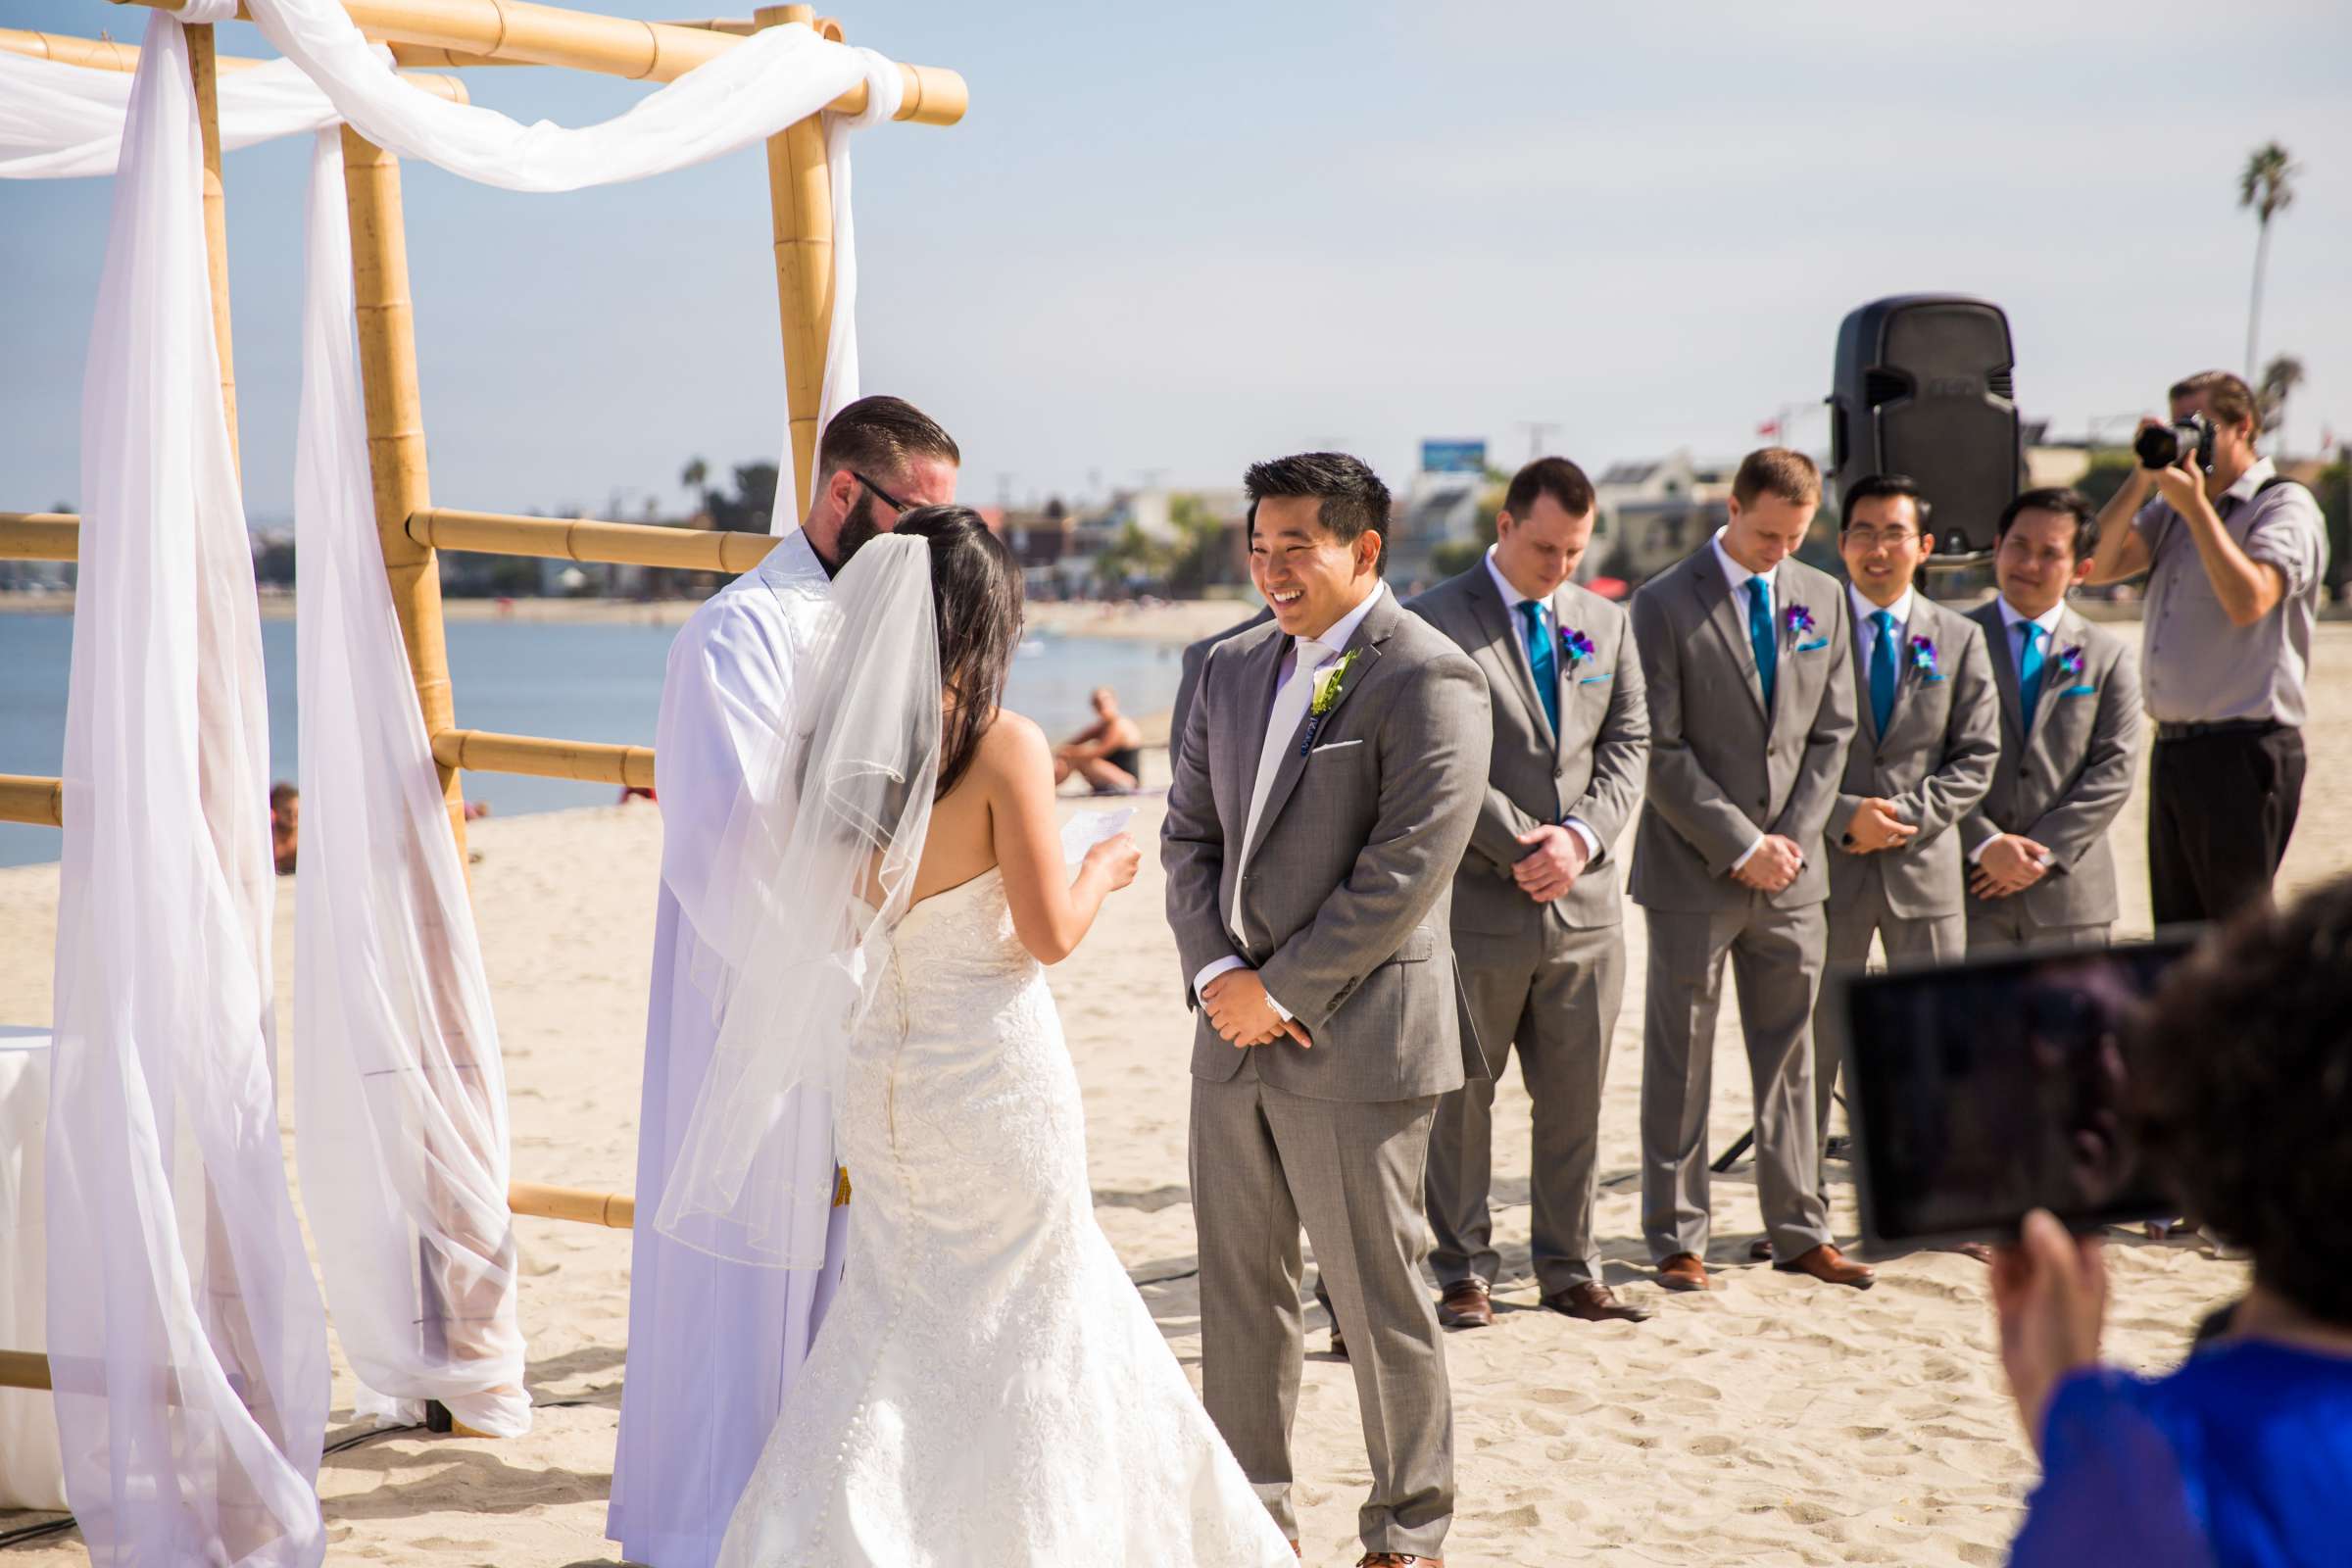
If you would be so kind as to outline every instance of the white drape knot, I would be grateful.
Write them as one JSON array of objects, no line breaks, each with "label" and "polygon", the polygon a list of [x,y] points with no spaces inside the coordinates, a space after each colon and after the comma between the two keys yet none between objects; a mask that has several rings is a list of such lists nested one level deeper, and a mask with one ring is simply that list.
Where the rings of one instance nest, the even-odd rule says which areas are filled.
[{"label": "white drape knot", "polygon": [[240,0],[185,0],[175,15],[183,24],[201,24],[234,21],[237,15]]},{"label": "white drape knot", "polygon": [[837,117],[838,122],[853,128],[862,128],[896,119],[904,100],[905,81],[899,66],[887,56],[875,50],[860,47],[854,50],[859,61],[868,91],[866,108],[858,115]]}]

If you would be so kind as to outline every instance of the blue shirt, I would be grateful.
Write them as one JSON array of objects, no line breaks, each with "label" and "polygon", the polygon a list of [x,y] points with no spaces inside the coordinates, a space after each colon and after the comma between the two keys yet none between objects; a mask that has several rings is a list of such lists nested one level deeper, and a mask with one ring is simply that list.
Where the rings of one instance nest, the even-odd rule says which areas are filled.
[{"label": "blue shirt", "polygon": [[2248,1340],[2224,1343],[2194,1355],[2171,1375],[2152,1381],[2105,1367],[2063,1382],[2052,1400],[2044,1431],[2044,1474],[2013,1547],[2012,1568],[2128,1562],[2134,1568],[2319,1568],[2352,1561],[2352,1358]]}]

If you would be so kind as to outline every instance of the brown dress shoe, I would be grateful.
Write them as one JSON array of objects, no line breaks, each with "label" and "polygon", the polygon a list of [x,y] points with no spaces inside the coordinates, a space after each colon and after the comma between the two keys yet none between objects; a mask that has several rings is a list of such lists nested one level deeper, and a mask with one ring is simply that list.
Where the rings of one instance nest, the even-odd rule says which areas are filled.
[{"label": "brown dress shoe", "polygon": [[1438,1315],[1442,1327],[1450,1330],[1490,1327],[1494,1321],[1490,1290],[1485,1282],[1473,1276],[1446,1287],[1439,1302]]},{"label": "brown dress shoe", "polygon": [[1591,1322],[1621,1321],[1638,1323],[1647,1321],[1652,1315],[1648,1310],[1620,1301],[1608,1286],[1597,1282],[1586,1281],[1572,1286],[1563,1291],[1542,1298],[1542,1304],[1555,1312]]},{"label": "brown dress shoe", "polygon": [[1813,1248],[1791,1260],[1775,1264],[1776,1269],[1787,1272],[1802,1272],[1824,1282],[1869,1290],[1875,1283],[1875,1270],[1865,1265],[1847,1260],[1835,1245],[1824,1243]]},{"label": "brown dress shoe", "polygon": [[1659,1283],[1666,1288],[1679,1291],[1704,1291],[1710,1289],[1706,1269],[1700,1258],[1693,1253],[1682,1252],[1670,1256],[1657,1265]]}]

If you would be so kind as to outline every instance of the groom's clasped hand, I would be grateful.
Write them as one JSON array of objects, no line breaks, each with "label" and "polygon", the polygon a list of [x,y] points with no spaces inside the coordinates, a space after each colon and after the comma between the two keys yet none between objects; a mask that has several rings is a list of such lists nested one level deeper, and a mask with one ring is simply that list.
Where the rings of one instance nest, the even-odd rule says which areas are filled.
[{"label": "groom's clasped hand", "polygon": [[1239,1049],[1267,1045],[1287,1038],[1304,1050],[1313,1044],[1308,1029],[1296,1019],[1287,1019],[1276,1011],[1256,971],[1237,968],[1215,977],[1200,989],[1200,996],[1213,1029]]}]

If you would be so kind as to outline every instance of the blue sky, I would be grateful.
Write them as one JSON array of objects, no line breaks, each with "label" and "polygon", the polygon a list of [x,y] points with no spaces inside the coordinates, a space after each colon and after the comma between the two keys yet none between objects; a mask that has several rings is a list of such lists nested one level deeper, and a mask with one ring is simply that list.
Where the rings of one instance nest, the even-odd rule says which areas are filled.
[{"label": "blue sky", "polygon": [[[1825,393],[1838,319],[1865,299],[1925,289],[1982,293],[2011,313],[2023,406],[2066,430],[2154,405],[2176,374],[2241,363],[2255,223],[2234,208],[2235,172],[2253,145],[2277,137],[2304,163],[2297,201],[2276,226],[2262,344],[2308,367],[2288,444],[2352,438],[2352,10],[2336,0],[2003,4],[1596,6],[1562,4],[964,4],[843,1],[852,40],[967,74],[975,108],[960,127],[882,126],[858,142],[864,381],[911,397],[947,422],[966,451],[965,498],[986,503],[1139,482],[1228,485],[1258,456],[1341,444],[1402,479],[1423,436],[1486,436],[1504,461],[1526,455],[1529,419],[1560,426],[1547,444],[1592,466],[1677,448],[1736,454],[1776,412]],[[686,458],[725,465],[773,455],[783,418],[764,165],[757,148],[664,179],[563,196],[514,195],[412,166],[405,191],[435,500],[486,509],[675,505]],[[74,499],[78,374],[105,234],[107,181],[0,182],[0,509]],[[285,143],[234,155],[226,174],[248,505],[261,517],[290,506],[305,148]],[[540,69],[470,74],[475,102],[576,124],[620,111],[645,88]],[[135,37],[144,15],[92,0],[0,0],[0,24]],[[224,51],[267,53],[254,28],[223,26]],[[1823,422],[1808,410],[1792,435],[1820,447]]]}]

